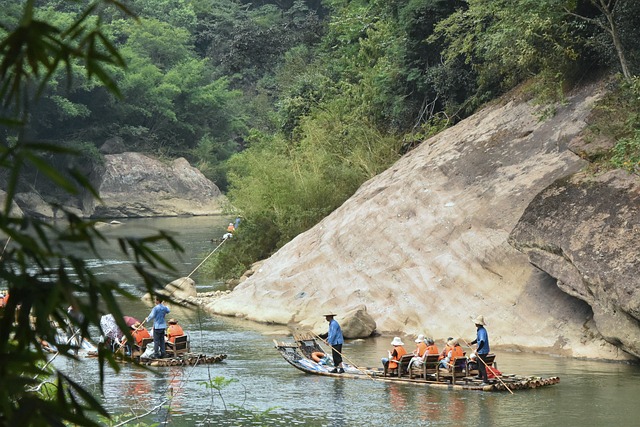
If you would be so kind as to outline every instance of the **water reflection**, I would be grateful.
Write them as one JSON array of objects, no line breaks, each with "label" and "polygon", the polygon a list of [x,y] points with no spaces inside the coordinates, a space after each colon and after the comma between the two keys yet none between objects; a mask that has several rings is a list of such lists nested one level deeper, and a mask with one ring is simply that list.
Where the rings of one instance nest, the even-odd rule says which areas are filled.
[{"label": "water reflection", "polygon": [[344,394],[345,381],[334,381],[332,385],[332,397],[329,413],[330,426],[335,427],[342,427],[348,425],[345,413],[345,406],[349,405]]},{"label": "water reflection", "polygon": [[136,408],[147,409],[147,410],[151,408],[154,394],[152,394],[152,385],[148,378],[149,373],[143,371],[133,370],[129,373],[129,377],[128,381],[124,382],[124,395],[125,399],[135,404]]},{"label": "water reflection", "polygon": [[397,413],[401,413],[405,411],[407,406],[407,399],[405,394],[405,390],[406,386],[394,383],[387,383],[387,391],[389,398],[389,402],[388,406],[392,411]]}]

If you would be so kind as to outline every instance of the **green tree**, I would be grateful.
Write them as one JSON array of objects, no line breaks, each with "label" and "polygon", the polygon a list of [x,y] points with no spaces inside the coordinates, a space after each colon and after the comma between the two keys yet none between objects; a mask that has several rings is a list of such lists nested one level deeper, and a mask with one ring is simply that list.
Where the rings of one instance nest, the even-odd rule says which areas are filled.
[{"label": "green tree", "polygon": [[[92,1],[84,12],[67,25],[59,27],[36,17],[35,1],[29,0],[22,5],[21,13],[11,26],[5,26],[0,42],[0,98],[2,105],[0,124],[3,128],[3,136],[0,142],[0,167],[7,178],[7,192],[0,218],[0,229],[6,240],[1,257],[0,279],[11,295],[7,305],[0,309],[0,391],[0,425],[97,425],[92,414],[108,415],[96,399],[68,376],[54,369],[47,386],[42,387],[40,367],[47,359],[40,345],[40,339],[53,341],[56,334],[55,324],[67,325],[88,338],[90,328],[99,327],[100,307],[113,314],[122,329],[127,331],[115,296],[130,296],[118,283],[95,276],[78,253],[100,257],[95,242],[107,239],[95,227],[95,223],[82,220],[70,212],[65,212],[65,221],[56,225],[35,219],[15,216],[12,212],[12,200],[24,168],[30,165],[66,192],[75,193],[83,190],[95,193],[82,173],[72,170],[63,176],[47,160],[47,153],[73,154],[71,150],[33,140],[25,132],[27,125],[38,117],[31,115],[30,106],[37,102],[59,67],[66,68],[70,81],[74,64],[81,63],[88,78],[98,78],[111,92],[118,92],[115,83],[108,71],[112,66],[124,67],[124,61],[104,32],[99,18],[105,7],[116,7],[128,14],[124,5],[112,0]],[[171,270],[171,266],[149,248],[152,243],[163,239],[179,250],[176,243],[167,235],[161,234],[144,239],[120,239],[118,243],[123,252],[129,255],[146,288],[151,291],[164,281],[160,275]],[[104,376],[104,364],[109,363],[117,372],[118,366],[109,353],[102,345],[99,349],[100,378]],[[61,343],[59,347],[62,357],[72,357],[73,344]],[[81,310],[85,318],[72,317],[66,312],[69,306]],[[54,389],[56,393],[46,396],[41,392]]]}]

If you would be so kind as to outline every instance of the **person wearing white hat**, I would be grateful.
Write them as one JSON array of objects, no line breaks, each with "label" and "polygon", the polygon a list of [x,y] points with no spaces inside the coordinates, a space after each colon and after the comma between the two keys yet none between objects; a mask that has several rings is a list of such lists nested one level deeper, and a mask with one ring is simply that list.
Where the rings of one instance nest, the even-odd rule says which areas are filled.
[{"label": "person wearing white hat", "polygon": [[343,336],[339,323],[334,319],[335,315],[332,311],[330,314],[326,314],[324,315],[329,324],[329,329],[326,342],[332,348],[332,356],[334,364],[334,368],[330,373],[344,373],[344,370],[342,362],[342,346],[344,342]]},{"label": "person wearing white hat", "polygon": [[488,384],[488,377],[486,369],[486,364],[485,360],[490,350],[488,334],[485,328],[486,323],[483,316],[479,315],[473,322],[477,328],[477,338],[471,342],[472,345],[477,344],[477,348],[475,352],[479,360],[478,363],[478,369],[483,381],[482,385]]},{"label": "person wearing white hat", "polygon": [[415,356],[422,357],[427,349],[427,345],[425,341],[425,336],[422,334],[420,334],[415,341],[416,345],[416,349],[412,352]]},{"label": "person wearing white hat", "polygon": [[402,341],[399,337],[394,337],[391,344],[394,347],[392,353],[390,350],[387,358],[382,358],[382,363],[387,373],[390,370],[396,369],[398,366],[397,362],[401,359],[403,355],[407,354],[407,352]]}]

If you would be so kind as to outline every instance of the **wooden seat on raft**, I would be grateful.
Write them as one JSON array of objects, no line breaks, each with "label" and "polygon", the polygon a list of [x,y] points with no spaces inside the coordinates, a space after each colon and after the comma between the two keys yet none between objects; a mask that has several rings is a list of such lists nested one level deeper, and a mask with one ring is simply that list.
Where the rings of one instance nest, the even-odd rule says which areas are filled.
[{"label": "wooden seat on raft", "polygon": [[424,378],[428,378],[428,376],[433,374],[437,374],[439,361],[438,362],[439,354],[425,354],[420,362],[417,363],[414,361],[409,368],[409,375],[412,379],[416,377]]},{"label": "wooden seat on raft", "polygon": [[[485,362],[488,367],[493,367],[497,368],[497,362],[495,362],[495,357],[497,356],[493,353],[488,353],[485,359]],[[470,376],[474,376],[479,375],[479,371],[476,366],[474,369],[469,368],[468,371],[468,375]],[[476,358],[474,362],[478,364],[483,362],[480,361]]]},{"label": "wooden seat on raft", "polygon": [[439,368],[436,374],[436,378],[438,381],[445,380],[450,380],[452,384],[455,384],[456,378],[463,378],[468,376],[467,363],[467,357],[459,357],[454,360],[453,364],[446,369],[442,368]]},{"label": "wooden seat on raft", "polygon": [[151,337],[147,338],[143,338],[140,345],[138,346],[137,344],[133,346],[131,357],[136,357],[140,356],[144,353],[146,349],[148,344],[152,344],[153,343],[153,339],[154,338]]},{"label": "wooden seat on raft", "polygon": [[175,337],[174,343],[166,342],[166,351],[167,355],[169,355],[173,357],[177,357],[181,354],[185,354],[189,352],[190,348],[187,334]]},{"label": "wooden seat on raft", "polygon": [[389,370],[388,365],[384,367],[384,376],[388,376],[392,375],[400,377],[400,376],[408,374],[408,368],[412,358],[413,358],[413,354],[406,354],[401,357],[399,361],[396,361],[398,365],[396,368],[390,369]]}]

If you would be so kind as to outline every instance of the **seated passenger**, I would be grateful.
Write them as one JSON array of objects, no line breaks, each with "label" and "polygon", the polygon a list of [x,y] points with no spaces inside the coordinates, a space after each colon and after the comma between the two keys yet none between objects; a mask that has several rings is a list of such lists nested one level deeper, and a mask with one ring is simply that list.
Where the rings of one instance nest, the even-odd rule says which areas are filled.
[{"label": "seated passenger", "polygon": [[453,339],[446,344],[452,349],[448,353],[447,357],[444,358],[440,363],[440,367],[447,369],[451,368],[454,364],[456,359],[464,356],[464,352],[462,348],[459,344],[457,339]]},{"label": "seated passenger", "polygon": [[420,334],[415,341],[416,345],[416,349],[412,352],[415,356],[422,357],[426,351],[427,347],[427,345],[425,342],[425,336],[422,334]]},{"label": "seated passenger", "polygon": [[[414,356],[411,360],[409,364],[409,370],[412,366],[415,367],[423,366],[422,365],[427,354],[429,354],[429,350],[428,343],[424,336],[421,333],[415,341],[417,343],[416,348],[413,352]],[[437,355],[437,348],[436,353]]]},{"label": "seated passenger", "polygon": [[152,338],[147,329],[138,322],[136,322],[131,326],[132,330],[131,334],[134,339],[137,346],[141,346],[142,345],[142,341],[146,338]]},{"label": "seated passenger", "polygon": [[100,325],[103,335],[103,337],[108,347],[114,352],[115,352],[121,348],[124,335],[117,325],[115,320],[112,314],[106,314],[101,317],[100,321]]},{"label": "seated passenger", "polygon": [[440,355],[439,360],[442,360],[447,357],[448,354],[451,349],[450,345],[449,347],[449,342],[453,340],[453,337],[448,337],[444,348],[441,354]]},{"label": "seated passenger", "polygon": [[387,368],[387,371],[395,369],[398,367],[398,362],[407,352],[402,341],[399,337],[395,337],[390,344],[394,347],[392,352],[390,351],[387,358],[382,358],[382,363],[385,368]]},{"label": "seated passenger", "polygon": [[166,332],[166,341],[172,344],[175,342],[175,338],[179,336],[185,335],[184,331],[175,319],[172,318],[168,320],[168,326]]},{"label": "seated passenger", "polygon": [[[140,322],[136,322],[130,326],[131,330],[131,334],[134,339],[135,344],[141,351],[145,350],[141,348],[142,342],[145,338],[152,338],[147,329],[140,324]],[[132,343],[128,343],[126,337],[123,342],[126,346],[127,354],[130,355],[132,354],[134,349]]]},{"label": "seated passenger", "polygon": [[427,348],[425,354],[428,355],[439,354],[438,348],[435,344],[433,339],[429,337],[430,338],[426,338],[425,342],[427,346]]},{"label": "seated passenger", "polygon": [[477,356],[476,356],[475,352],[472,352],[469,357],[468,366],[470,371],[475,370],[479,369],[478,368]]}]

